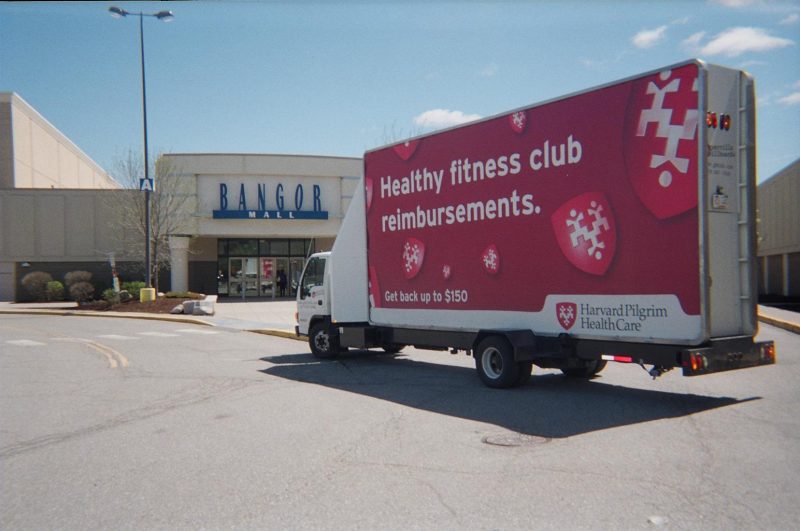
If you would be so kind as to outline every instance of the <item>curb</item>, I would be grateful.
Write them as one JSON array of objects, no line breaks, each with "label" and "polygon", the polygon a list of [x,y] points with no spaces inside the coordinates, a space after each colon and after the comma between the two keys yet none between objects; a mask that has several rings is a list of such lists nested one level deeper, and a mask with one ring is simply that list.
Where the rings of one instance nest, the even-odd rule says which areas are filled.
[{"label": "curb", "polygon": [[[83,316],[89,316],[111,318],[125,318],[147,320],[156,320],[190,324],[194,324],[213,327],[222,326],[211,322],[199,319],[172,314],[156,314],[133,312],[102,312],[87,310],[55,309],[0,309],[0,314],[35,315]],[[242,331],[296,340],[305,341],[305,338],[299,338],[293,331],[289,331],[273,329],[246,329]]]},{"label": "curb", "polygon": [[0,314],[39,315],[82,316],[88,316],[112,318],[126,318],[148,320],[158,320],[209,326],[214,326],[214,324],[198,319],[167,314],[155,314],[132,312],[103,312],[87,310],[77,310],[63,309],[59,310],[37,309],[0,309]]},{"label": "curb", "polygon": [[245,331],[253,333],[278,337],[289,339],[305,342],[306,340],[305,338],[299,337],[293,332],[286,331],[282,330],[270,329],[250,329]]},{"label": "curb", "polygon": [[[112,318],[126,318],[148,320],[159,320],[215,327],[219,325],[204,320],[170,314],[155,314],[131,312],[101,312],[86,310],[54,309],[0,309],[0,314],[45,315],[78,316],[90,316]],[[758,320],[765,323],[800,335],[800,324],[779,319],[758,313]],[[293,332],[274,329],[249,329],[244,331],[260,334],[303,341],[305,340],[296,336]]]},{"label": "curb", "polygon": [[758,319],[762,322],[800,335],[800,326],[799,324],[759,314]]}]

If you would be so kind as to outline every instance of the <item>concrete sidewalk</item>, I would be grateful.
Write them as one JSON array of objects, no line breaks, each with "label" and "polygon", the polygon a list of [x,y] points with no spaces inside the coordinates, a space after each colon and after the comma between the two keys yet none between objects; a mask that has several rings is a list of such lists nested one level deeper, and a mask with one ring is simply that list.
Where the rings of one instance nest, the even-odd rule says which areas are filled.
[{"label": "concrete sidewalk", "polygon": [[[91,315],[91,316],[165,320],[198,324],[249,331],[284,337],[295,338],[294,332],[296,304],[294,299],[248,301],[221,299],[215,304],[215,316],[176,315],[122,312],[105,312],[77,311],[75,302],[53,303],[18,303],[0,302],[0,313],[25,314]],[[800,333],[800,313],[759,305],[759,321],[785,329],[795,333]]]}]

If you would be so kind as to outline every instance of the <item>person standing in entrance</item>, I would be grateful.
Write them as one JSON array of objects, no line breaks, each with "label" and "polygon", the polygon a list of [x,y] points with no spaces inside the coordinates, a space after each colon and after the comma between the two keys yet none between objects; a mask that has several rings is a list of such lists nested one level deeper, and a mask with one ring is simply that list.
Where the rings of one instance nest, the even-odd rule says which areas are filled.
[{"label": "person standing in entrance", "polygon": [[287,278],[283,270],[279,270],[278,275],[278,285],[281,298],[286,295]]}]

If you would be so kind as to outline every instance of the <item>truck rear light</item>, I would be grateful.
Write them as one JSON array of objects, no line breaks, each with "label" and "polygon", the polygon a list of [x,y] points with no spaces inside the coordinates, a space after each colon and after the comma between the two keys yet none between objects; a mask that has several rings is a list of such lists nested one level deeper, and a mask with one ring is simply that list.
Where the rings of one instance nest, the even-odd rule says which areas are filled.
[{"label": "truck rear light", "polygon": [[704,370],[708,367],[708,359],[703,354],[694,352],[690,354],[689,366],[693,372]]},{"label": "truck rear light", "polygon": [[629,356],[617,355],[607,355],[603,354],[605,355],[601,355],[601,359],[605,361],[612,361],[626,363],[633,363],[633,358]]},{"label": "truck rear light", "polygon": [[776,353],[774,343],[770,343],[761,346],[760,353],[762,361],[767,361],[771,363],[776,363]]}]

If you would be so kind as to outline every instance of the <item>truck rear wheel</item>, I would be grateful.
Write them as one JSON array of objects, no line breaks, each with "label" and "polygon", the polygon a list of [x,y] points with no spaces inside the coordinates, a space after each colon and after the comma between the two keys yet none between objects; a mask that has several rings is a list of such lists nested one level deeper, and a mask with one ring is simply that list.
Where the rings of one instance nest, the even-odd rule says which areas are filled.
[{"label": "truck rear wheel", "polygon": [[607,363],[605,360],[594,360],[588,361],[581,367],[565,368],[561,370],[564,375],[570,378],[590,378],[601,372],[606,367]]},{"label": "truck rear wheel", "polygon": [[390,344],[382,346],[383,351],[388,354],[396,354],[402,351],[405,346],[406,345],[398,344]]},{"label": "truck rear wheel", "polygon": [[309,334],[309,345],[314,356],[321,359],[328,359],[336,357],[340,351],[339,340],[338,335],[332,332],[329,324],[322,321],[313,325]]},{"label": "truck rear wheel", "polygon": [[520,366],[514,358],[513,348],[507,339],[501,336],[489,336],[481,341],[475,351],[475,361],[478,374],[485,385],[492,388],[508,388],[520,384]]}]

